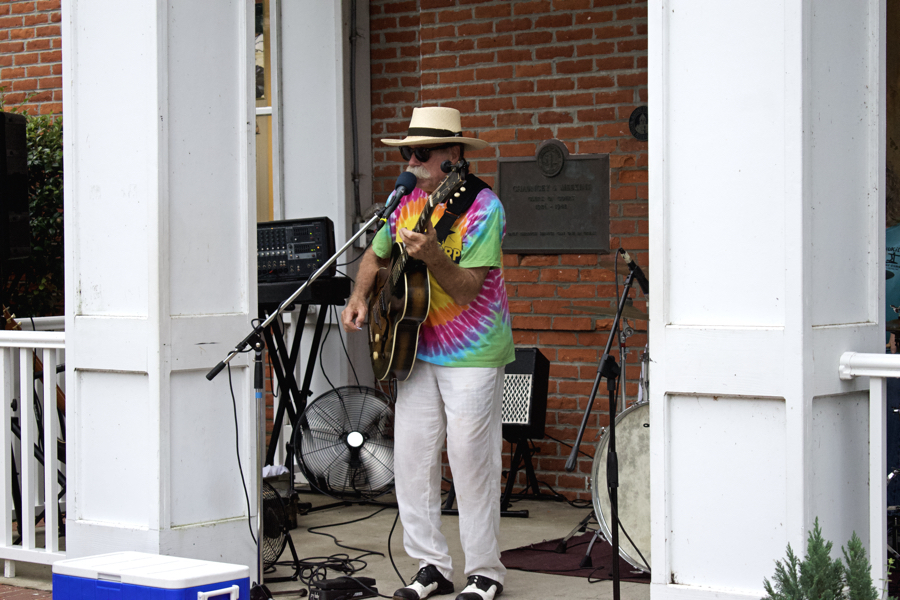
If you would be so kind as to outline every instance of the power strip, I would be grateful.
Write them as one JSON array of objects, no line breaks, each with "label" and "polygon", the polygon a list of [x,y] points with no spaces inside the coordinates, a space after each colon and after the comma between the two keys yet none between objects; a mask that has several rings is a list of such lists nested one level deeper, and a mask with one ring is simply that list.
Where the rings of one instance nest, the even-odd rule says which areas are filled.
[{"label": "power strip", "polygon": [[311,582],[309,600],[343,600],[369,598],[377,595],[379,591],[375,587],[375,579],[367,577],[339,577],[339,578]]}]

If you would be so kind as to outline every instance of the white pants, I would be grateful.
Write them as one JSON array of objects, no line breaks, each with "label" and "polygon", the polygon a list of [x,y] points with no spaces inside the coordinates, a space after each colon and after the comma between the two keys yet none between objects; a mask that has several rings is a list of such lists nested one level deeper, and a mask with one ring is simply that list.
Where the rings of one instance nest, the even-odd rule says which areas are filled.
[{"label": "white pants", "polygon": [[453,570],[446,539],[441,532],[441,451],[446,433],[449,460],[458,504],[460,538],[465,557],[465,576],[482,575],[503,584],[506,571],[500,560],[499,544],[502,431],[501,415],[504,368],[462,368],[437,366],[423,361],[416,361],[411,377],[399,385],[395,414],[395,441],[394,464],[396,493],[404,534],[404,546],[408,555],[419,560],[420,568],[431,563],[452,582]]}]

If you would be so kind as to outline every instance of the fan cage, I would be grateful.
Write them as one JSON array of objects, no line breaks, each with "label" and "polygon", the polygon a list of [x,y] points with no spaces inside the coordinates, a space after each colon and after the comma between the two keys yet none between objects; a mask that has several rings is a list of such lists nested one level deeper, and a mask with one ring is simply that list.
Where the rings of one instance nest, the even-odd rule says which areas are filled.
[{"label": "fan cage", "polygon": [[333,389],[312,401],[300,417],[294,431],[294,446],[297,450],[298,463],[310,484],[323,493],[341,499],[359,498],[372,499],[393,490],[393,412],[389,398],[379,390],[362,386],[346,386]]},{"label": "fan cage", "polygon": [[261,535],[263,561],[265,570],[273,567],[282,554],[287,544],[287,537],[286,533],[288,517],[283,498],[272,485],[267,482],[263,482],[263,519]]}]

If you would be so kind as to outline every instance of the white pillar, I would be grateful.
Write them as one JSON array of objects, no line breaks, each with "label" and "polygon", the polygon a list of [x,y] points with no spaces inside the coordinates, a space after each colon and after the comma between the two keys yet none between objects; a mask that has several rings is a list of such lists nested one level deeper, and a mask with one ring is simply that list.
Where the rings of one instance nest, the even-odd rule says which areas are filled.
[{"label": "white pillar", "polygon": [[843,351],[883,352],[884,234],[884,0],[849,3],[832,0],[764,0],[752,3],[725,3],[712,0],[652,0],[649,10],[650,178],[651,346],[652,598],[760,597],[788,543],[802,557],[816,516],[837,557],[854,530],[869,548],[868,518],[868,381],[841,382],[837,366]]},{"label": "white pillar", "polygon": [[[285,219],[328,217],[334,222],[336,246],[340,248],[357,230],[353,176],[353,126],[357,132],[360,209],[364,212],[372,202],[372,167],[369,71],[369,13],[367,0],[313,0],[305,2],[284,1],[281,5],[281,66],[284,212]],[[357,383],[338,337],[344,334],[337,319],[333,319],[322,348],[322,361],[329,379],[337,386]],[[346,336],[347,349],[362,385],[370,385],[374,382],[365,335]],[[301,382],[313,335],[316,316],[310,315],[302,338],[299,371]],[[331,389],[317,364],[312,381],[312,399]],[[351,36],[356,35],[355,81],[351,81]],[[337,263],[347,263],[359,255],[361,251],[352,247]],[[358,262],[339,269],[354,278]],[[351,31],[351,10],[355,3],[356,29]],[[354,92],[356,111],[352,110]]]},{"label": "white pillar", "polygon": [[[64,0],[63,6],[65,136],[66,304],[69,458],[67,554],[81,556],[120,550],[135,550],[245,564],[255,573],[257,554],[248,529],[248,512],[236,455],[235,420],[227,371],[209,383],[204,376],[249,331],[256,308],[254,180],[254,123],[252,103],[252,3],[247,0],[209,0],[202,2]],[[248,360],[243,355],[231,362],[241,459],[255,523],[255,414]]]}]

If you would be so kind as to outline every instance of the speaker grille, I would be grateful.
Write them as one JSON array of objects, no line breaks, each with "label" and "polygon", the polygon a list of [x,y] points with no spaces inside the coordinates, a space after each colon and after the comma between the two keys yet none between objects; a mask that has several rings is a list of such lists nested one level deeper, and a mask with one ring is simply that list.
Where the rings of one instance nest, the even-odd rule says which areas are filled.
[{"label": "speaker grille", "polygon": [[502,415],[502,424],[529,425],[530,408],[533,383],[533,376],[529,374],[505,374],[504,383]]}]

